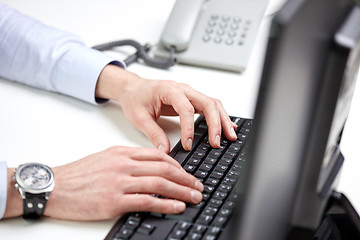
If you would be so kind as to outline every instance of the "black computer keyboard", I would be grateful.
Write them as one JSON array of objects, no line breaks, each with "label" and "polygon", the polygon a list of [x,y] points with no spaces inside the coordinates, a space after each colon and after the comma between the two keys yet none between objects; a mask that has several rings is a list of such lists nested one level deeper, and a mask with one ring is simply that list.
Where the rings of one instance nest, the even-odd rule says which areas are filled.
[{"label": "black computer keyboard", "polygon": [[224,137],[221,138],[221,146],[217,149],[211,147],[208,140],[208,129],[204,117],[199,117],[195,123],[195,131],[192,151],[185,151],[182,147],[180,141],[169,154],[180,163],[186,171],[192,174],[196,177],[204,184],[203,201],[196,205],[188,204],[184,212],[176,215],[155,213],[131,213],[119,219],[108,234],[105,240],[125,240],[129,239],[133,240],[154,239],[179,240],[183,239],[200,240],[209,240],[218,239],[222,235],[224,231],[230,229],[227,225],[232,214],[235,206],[240,200],[242,188],[240,179],[244,172],[246,165],[247,146],[246,144],[251,132],[252,120],[235,117],[231,117],[233,121],[238,125],[237,131],[237,140],[233,142],[228,140]]}]

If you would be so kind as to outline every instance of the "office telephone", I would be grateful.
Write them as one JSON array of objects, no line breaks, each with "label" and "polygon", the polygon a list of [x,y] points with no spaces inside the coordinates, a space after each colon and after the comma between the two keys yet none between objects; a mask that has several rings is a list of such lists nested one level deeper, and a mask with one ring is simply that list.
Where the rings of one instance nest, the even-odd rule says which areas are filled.
[{"label": "office telephone", "polygon": [[268,0],[177,0],[173,8],[162,35],[159,43],[153,51],[153,54],[158,57],[167,58],[171,55],[170,52],[175,52],[176,59],[180,63],[240,72],[245,70],[254,43],[258,28],[263,17],[267,4]]}]

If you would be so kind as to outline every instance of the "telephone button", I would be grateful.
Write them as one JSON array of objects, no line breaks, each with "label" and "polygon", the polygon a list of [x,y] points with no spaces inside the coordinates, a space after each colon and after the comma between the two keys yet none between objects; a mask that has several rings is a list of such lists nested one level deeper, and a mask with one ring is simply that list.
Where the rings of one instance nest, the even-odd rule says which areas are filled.
[{"label": "telephone button", "polygon": [[218,37],[216,37],[215,39],[214,37],[214,42],[217,43],[221,43],[222,42],[222,38]]},{"label": "telephone button", "polygon": [[239,17],[234,17],[233,20],[233,22],[238,23],[239,23],[243,20]]},{"label": "telephone button", "polygon": [[209,27],[207,28],[206,28],[205,32],[209,34],[213,33],[213,28]]},{"label": "telephone button", "polygon": [[211,19],[208,23],[208,24],[210,27],[214,27],[216,24],[216,22],[212,20]]},{"label": "telephone button", "polygon": [[227,45],[232,45],[234,41],[231,39],[227,39],[226,42]]},{"label": "telephone button", "polygon": [[203,41],[205,42],[209,42],[211,39],[212,38],[208,35],[204,35],[206,36],[203,36]]},{"label": "telephone button", "polygon": [[224,35],[225,33],[225,31],[221,29],[220,28],[217,32],[218,35]]},{"label": "telephone button", "polygon": [[229,31],[228,34],[229,37],[235,37],[236,36],[236,32],[234,31]]}]

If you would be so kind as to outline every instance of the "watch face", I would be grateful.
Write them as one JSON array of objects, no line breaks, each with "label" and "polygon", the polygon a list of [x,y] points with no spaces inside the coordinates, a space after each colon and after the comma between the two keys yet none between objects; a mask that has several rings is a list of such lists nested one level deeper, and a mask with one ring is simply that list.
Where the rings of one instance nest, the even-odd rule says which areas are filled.
[{"label": "watch face", "polygon": [[27,164],[22,168],[20,169],[19,176],[23,186],[27,188],[34,189],[41,189],[45,188],[51,184],[52,180],[52,174],[50,170],[46,166],[38,164]]}]

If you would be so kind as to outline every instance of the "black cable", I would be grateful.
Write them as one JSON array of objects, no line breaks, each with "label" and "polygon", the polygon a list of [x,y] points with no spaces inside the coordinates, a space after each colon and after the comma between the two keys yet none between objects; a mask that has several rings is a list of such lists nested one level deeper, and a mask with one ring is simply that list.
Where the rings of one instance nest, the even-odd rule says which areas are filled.
[{"label": "black cable", "polygon": [[144,63],[145,64],[156,68],[167,69],[177,63],[177,61],[175,57],[175,50],[173,47],[170,52],[170,57],[167,59],[154,58],[150,56],[149,55],[148,53],[150,49],[150,45],[148,44],[142,45],[136,41],[130,39],[126,39],[124,40],[115,41],[97,45],[92,47],[94,49],[101,51],[109,50],[116,47],[125,46],[131,46],[135,48],[136,49],[136,53],[135,53],[124,60],[125,64],[128,66],[139,59],[141,59]]}]

